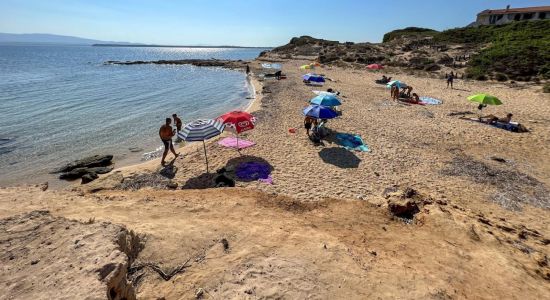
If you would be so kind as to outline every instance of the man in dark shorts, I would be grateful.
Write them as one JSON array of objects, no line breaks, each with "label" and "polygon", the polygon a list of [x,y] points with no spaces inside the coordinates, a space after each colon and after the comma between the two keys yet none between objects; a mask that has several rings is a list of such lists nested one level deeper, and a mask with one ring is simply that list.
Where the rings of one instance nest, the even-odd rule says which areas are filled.
[{"label": "man in dark shorts", "polygon": [[169,150],[173,153],[176,158],[180,154],[175,152],[172,142],[172,137],[173,137],[175,133],[171,126],[171,120],[170,118],[166,118],[166,123],[162,126],[161,127],[159,131],[159,135],[165,147],[161,162],[162,165],[166,164],[165,163],[165,159],[167,155]]},{"label": "man in dark shorts", "polygon": [[453,89],[453,81],[455,76],[453,72],[451,72],[449,76],[447,78],[447,88],[448,88],[450,84],[451,89]]},{"label": "man in dark shorts", "polygon": [[180,132],[182,128],[182,123],[181,119],[177,116],[178,115],[174,113],[172,116],[174,120],[174,122],[176,126],[177,132]]}]

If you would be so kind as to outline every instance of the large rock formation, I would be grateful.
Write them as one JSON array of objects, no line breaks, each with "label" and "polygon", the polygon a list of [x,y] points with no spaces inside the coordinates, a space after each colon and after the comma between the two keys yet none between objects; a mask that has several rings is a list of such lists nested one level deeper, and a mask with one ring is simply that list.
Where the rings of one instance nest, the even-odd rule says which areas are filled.
[{"label": "large rock formation", "polygon": [[135,299],[135,290],[126,277],[128,268],[143,246],[138,236],[122,227],[108,223],[97,223],[92,219],[86,223],[53,216],[48,211],[35,211],[0,220],[0,282],[2,282],[2,298],[9,299],[108,299],[112,300],[127,299]]}]

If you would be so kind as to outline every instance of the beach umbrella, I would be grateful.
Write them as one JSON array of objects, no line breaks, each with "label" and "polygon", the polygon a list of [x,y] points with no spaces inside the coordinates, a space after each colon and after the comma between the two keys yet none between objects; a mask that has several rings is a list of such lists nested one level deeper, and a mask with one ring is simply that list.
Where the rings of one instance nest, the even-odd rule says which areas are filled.
[{"label": "beach umbrella", "polygon": [[398,80],[395,80],[388,82],[386,86],[389,90],[392,86],[396,85],[399,89],[404,87],[408,87],[407,86],[405,83]]},{"label": "beach umbrella", "polygon": [[[250,130],[254,128],[254,124],[256,120],[254,116],[247,112],[239,111],[231,111],[217,118],[220,121],[228,127],[233,128],[236,132],[238,134],[242,132]],[[239,149],[238,144],[238,135],[237,138],[237,149]]]},{"label": "beach umbrella", "polygon": [[482,93],[480,94],[472,95],[467,98],[469,101],[487,105],[499,105],[503,104],[497,97]]},{"label": "beach umbrella", "polygon": [[304,109],[303,112],[304,115],[318,119],[331,119],[337,117],[337,112],[328,107],[320,105],[310,105]]},{"label": "beach umbrella", "polygon": [[317,82],[320,83],[325,82],[325,80],[322,76],[315,74],[314,74],[309,73],[304,75],[301,77],[305,80],[313,82]]},{"label": "beach umbrella", "polygon": [[224,124],[229,127],[233,128],[238,133],[239,133],[253,129],[256,118],[248,112],[240,111],[232,111],[218,117],[217,120],[220,120]]},{"label": "beach umbrella", "polygon": [[336,96],[328,94],[323,94],[318,96],[311,99],[310,102],[312,104],[318,105],[331,107],[340,105],[342,104],[341,102]]},{"label": "beach umbrella", "polygon": [[380,70],[385,68],[382,65],[378,64],[371,64],[367,66],[368,69],[375,70]]},{"label": "beach umbrella", "polygon": [[185,141],[203,141],[203,145],[204,151],[207,170],[207,174],[209,172],[208,167],[208,162],[205,141],[222,133],[224,129],[225,125],[221,122],[217,120],[207,119],[199,119],[187,124],[186,124],[184,128],[177,134],[179,138]]}]

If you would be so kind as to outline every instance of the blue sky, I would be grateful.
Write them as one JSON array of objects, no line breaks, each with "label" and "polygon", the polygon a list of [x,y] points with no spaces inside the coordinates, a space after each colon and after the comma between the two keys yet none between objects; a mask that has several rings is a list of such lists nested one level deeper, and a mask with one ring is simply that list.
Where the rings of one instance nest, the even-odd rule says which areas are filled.
[{"label": "blue sky", "polygon": [[480,10],[502,8],[509,4],[513,7],[550,5],[550,1],[510,0],[506,1],[492,0],[391,0],[387,1],[329,0],[178,0],[0,0],[0,32],[17,33],[48,33],[70,35],[101,40],[184,45],[219,45],[274,46],[285,44],[293,36],[307,35],[334,40],[359,42],[364,41],[379,42],[385,32],[408,26],[427,27],[439,30],[464,26],[475,20],[476,15]]}]

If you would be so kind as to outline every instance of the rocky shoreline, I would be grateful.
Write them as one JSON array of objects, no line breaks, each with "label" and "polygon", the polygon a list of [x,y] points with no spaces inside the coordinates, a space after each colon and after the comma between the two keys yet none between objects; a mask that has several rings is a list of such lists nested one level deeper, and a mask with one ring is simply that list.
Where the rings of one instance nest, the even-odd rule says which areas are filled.
[{"label": "rocky shoreline", "polygon": [[103,63],[106,65],[137,65],[148,64],[171,65],[191,65],[201,67],[220,67],[230,69],[235,69],[244,70],[250,62],[243,60],[234,60],[212,59],[185,59],[181,60],[168,60],[146,61],[116,61],[110,60]]}]

